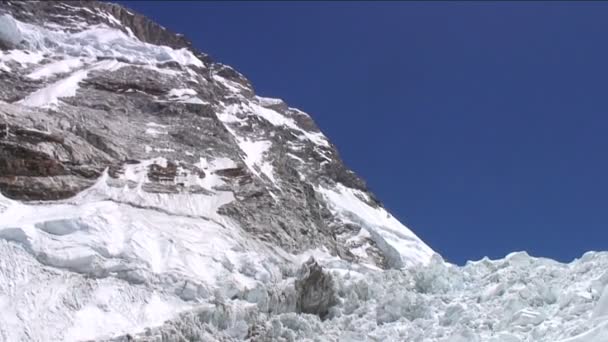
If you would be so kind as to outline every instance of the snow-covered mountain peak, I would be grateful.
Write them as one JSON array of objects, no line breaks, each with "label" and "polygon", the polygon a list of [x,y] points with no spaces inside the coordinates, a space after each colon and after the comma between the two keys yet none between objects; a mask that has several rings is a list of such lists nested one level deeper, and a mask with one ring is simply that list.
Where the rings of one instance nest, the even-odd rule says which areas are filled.
[{"label": "snow-covered mountain peak", "polygon": [[[88,340],[195,341],[208,340],[292,341],[297,340],[337,341],[397,340],[426,341],[551,341],[577,335],[572,341],[600,341],[606,330],[604,277],[594,270],[607,264],[603,254],[591,254],[567,266],[518,253],[498,261],[485,260],[460,268],[449,264],[382,207],[363,181],[343,164],[336,149],[308,115],[278,99],[258,96],[244,75],[196,50],[186,38],[120,6],[104,2],[2,1],[0,5],[0,253],[0,341],[79,341]],[[497,307],[509,305],[503,320]],[[534,285],[529,292],[521,283]],[[568,283],[572,274],[581,276]]]}]

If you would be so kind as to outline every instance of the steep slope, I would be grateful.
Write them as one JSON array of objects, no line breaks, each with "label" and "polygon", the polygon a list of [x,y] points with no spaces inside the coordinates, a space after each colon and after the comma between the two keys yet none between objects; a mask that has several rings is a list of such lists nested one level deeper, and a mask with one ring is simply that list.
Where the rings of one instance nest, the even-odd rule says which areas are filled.
[{"label": "steep slope", "polygon": [[383,208],[361,180],[343,164],[336,149],[316,126],[309,115],[276,99],[259,97],[246,77],[193,48],[188,40],[118,5],[91,1],[51,2],[1,1],[0,6],[0,298],[0,341],[80,341],[84,340],[197,341],[239,340],[264,341],[561,341],[608,341],[607,254],[590,253],[568,265],[515,253],[500,261],[483,260],[459,268],[447,263]]},{"label": "steep slope", "polygon": [[[217,186],[237,199],[219,207],[223,215],[236,219],[242,228],[291,252],[323,246],[348,258],[387,267],[424,262],[433,252],[386,212],[366,189],[364,183],[342,163],[334,146],[329,143],[307,114],[287,106],[281,100],[256,97],[248,81],[230,67],[211,62],[203,55],[184,48],[174,49],[168,45],[189,46],[180,38],[168,39],[163,46],[146,43],[147,37],[175,36],[147,21],[141,41],[127,23],[146,21],[115,5],[84,1],[79,8],[72,3],[7,3],[3,6],[8,13],[0,17],[3,45],[15,48],[4,51],[0,59],[3,75],[2,100],[18,106],[2,105],[6,133],[2,142],[3,160],[0,188],[10,198],[22,200],[55,200],[67,198],[92,185],[107,166],[116,187],[141,185],[144,193],[164,194],[155,198],[172,197],[166,194],[215,194]],[[349,208],[339,207],[335,202],[344,199],[352,202]],[[343,249],[346,239],[357,247]],[[364,213],[347,218],[353,210]]]},{"label": "steep slope", "polygon": [[[191,48],[189,41],[117,5],[94,2],[2,2],[0,8],[0,101],[0,190],[3,194],[0,229],[4,252],[0,285],[9,311],[0,327],[0,335],[9,340],[81,340],[138,331],[207,302],[221,298],[244,299],[254,290],[273,288],[294,293],[267,310],[304,311],[311,307],[321,315],[326,309],[308,303],[308,289],[316,284],[296,287],[294,272],[311,254],[320,260],[339,260],[346,268],[399,268],[427,263],[434,252],[385,210],[355,174],[344,166],[337,152],[306,113],[288,106],[281,100],[256,96],[250,82],[236,71]],[[49,281],[54,291],[43,291]]]}]

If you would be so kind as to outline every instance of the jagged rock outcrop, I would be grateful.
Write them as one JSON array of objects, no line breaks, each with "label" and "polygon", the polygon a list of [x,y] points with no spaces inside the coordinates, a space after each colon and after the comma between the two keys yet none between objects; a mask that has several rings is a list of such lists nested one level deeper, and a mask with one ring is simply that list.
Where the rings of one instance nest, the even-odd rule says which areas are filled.
[{"label": "jagged rock outcrop", "polygon": [[334,282],[331,275],[323,271],[323,269],[312,257],[304,263],[299,271],[295,285],[297,295],[296,312],[314,314],[322,318],[326,317],[331,307],[337,304],[337,297]]},{"label": "jagged rock outcrop", "polygon": [[6,104],[0,104],[0,129],[2,133],[0,137],[0,189],[9,197],[26,200],[52,200],[70,197],[87,187],[92,185],[100,175],[102,170],[113,163],[113,158],[105,152],[91,144],[84,138],[67,130],[61,130],[62,125],[71,125],[68,121],[23,108]]}]

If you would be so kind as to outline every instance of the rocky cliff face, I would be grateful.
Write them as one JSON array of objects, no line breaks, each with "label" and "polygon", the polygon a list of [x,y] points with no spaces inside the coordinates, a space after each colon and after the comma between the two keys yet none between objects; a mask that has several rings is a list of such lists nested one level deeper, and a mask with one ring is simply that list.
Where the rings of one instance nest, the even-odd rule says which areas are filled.
[{"label": "rocky cliff face", "polygon": [[[40,295],[11,297],[35,322],[16,317],[15,324],[0,326],[1,335],[10,340],[41,339],[41,332],[53,321],[45,318],[53,309],[65,316],[51,333],[52,339],[75,339],[107,336],[107,326],[76,328],[88,314],[103,320],[125,311],[107,303],[101,306],[111,314],[102,314],[92,298],[111,287],[129,294],[122,302],[133,304],[139,317],[126,326],[109,325],[125,333],[153,324],[150,315],[162,320],[201,304],[224,299],[248,300],[270,312],[309,312],[325,316],[336,299],[319,264],[310,265],[310,277],[296,282],[295,269],[311,255],[355,267],[387,269],[426,264],[434,252],[381,207],[362,180],[344,165],[334,145],[329,142],[309,115],[277,99],[259,97],[245,76],[194,49],[188,40],[118,5],[91,1],[47,2],[0,2],[0,190],[2,196],[0,240],[12,260],[22,259],[35,274],[48,276],[47,281],[62,281],[69,292],[82,294],[79,298],[53,297],[62,303],[50,307],[37,305]],[[19,284],[18,276],[5,270],[7,292]],[[156,300],[164,310],[146,307]]]},{"label": "rocky cliff face", "polygon": [[[340,232],[345,240],[359,233],[360,223],[351,224],[334,218],[322,191],[333,191],[341,186],[353,193],[360,203],[379,213],[383,211],[362,180],[344,166],[335,148],[317,128],[310,116],[278,100],[258,97],[247,79],[230,67],[212,62],[203,54],[192,50],[190,42],[143,17],[114,4],[94,2],[9,2],[2,2],[2,45],[8,47],[3,54],[0,95],[3,133],[0,155],[0,189],[7,197],[19,200],[57,200],[69,198],[94,184],[107,167],[112,185],[117,187],[141,185],[144,192],[170,194],[204,193],[221,184],[222,191],[233,193],[237,199],[220,208],[221,214],[237,219],[243,229],[292,252],[323,246],[350,260],[357,259],[335,233]],[[378,250],[378,243],[369,237],[366,241],[373,263],[385,267],[400,261]],[[424,259],[431,251],[418,241],[411,250]],[[221,165],[210,171],[203,164],[228,159],[230,165]],[[217,178],[218,184],[201,185],[211,178]],[[403,232],[415,238],[404,227]]]}]

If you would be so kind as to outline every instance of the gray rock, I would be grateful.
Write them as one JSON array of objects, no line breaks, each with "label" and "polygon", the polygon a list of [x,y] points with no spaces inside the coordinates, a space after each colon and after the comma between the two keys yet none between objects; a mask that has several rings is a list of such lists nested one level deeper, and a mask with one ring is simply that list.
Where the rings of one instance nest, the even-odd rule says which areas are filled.
[{"label": "gray rock", "polygon": [[295,285],[297,293],[296,311],[299,313],[307,313],[317,315],[322,318],[326,317],[331,307],[337,304],[337,297],[333,279],[331,275],[323,271],[323,268],[311,257],[308,261],[304,263],[299,271]]}]

